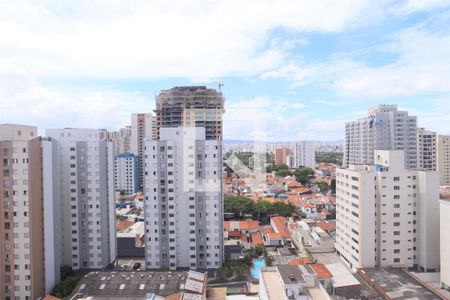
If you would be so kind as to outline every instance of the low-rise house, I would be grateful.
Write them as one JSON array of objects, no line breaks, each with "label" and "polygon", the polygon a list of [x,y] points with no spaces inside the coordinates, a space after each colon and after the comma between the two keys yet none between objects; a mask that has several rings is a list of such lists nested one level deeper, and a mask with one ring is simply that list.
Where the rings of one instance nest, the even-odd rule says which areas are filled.
[{"label": "low-rise house", "polygon": [[280,233],[270,232],[269,233],[263,234],[263,236],[264,244],[267,246],[283,246],[284,244],[284,239],[283,239],[281,234]]},{"label": "low-rise house", "polygon": [[260,289],[260,300],[280,300],[289,299],[298,300],[321,299],[330,299],[324,288],[318,283],[316,274],[312,268],[308,265],[296,266],[284,265],[274,267],[264,268],[261,270]]},{"label": "low-rise house", "polygon": [[264,245],[264,242],[262,236],[260,232],[256,232],[251,235],[251,246],[254,247],[258,246],[259,245]]},{"label": "low-rise house", "polygon": [[135,222],[127,220],[123,221],[116,221],[117,235],[117,257],[137,258],[141,258],[145,256],[144,242],[144,237],[145,229],[144,222]]}]

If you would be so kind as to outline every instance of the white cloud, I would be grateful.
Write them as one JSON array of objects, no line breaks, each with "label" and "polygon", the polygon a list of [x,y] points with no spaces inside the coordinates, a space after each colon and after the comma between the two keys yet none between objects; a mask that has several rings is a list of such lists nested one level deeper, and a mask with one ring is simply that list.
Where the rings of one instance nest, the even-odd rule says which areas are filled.
[{"label": "white cloud", "polygon": [[12,1],[0,3],[0,61],[17,65],[35,76],[46,76],[136,78],[186,77],[192,79],[202,79],[215,78],[227,75],[240,75],[257,74],[276,67],[283,62],[287,51],[294,46],[305,44],[308,40],[282,41],[266,47],[272,30],[282,28],[295,32],[337,32],[369,21],[379,6],[368,0],[345,0],[337,3],[333,0],[310,1],[302,0],[288,0],[278,1],[264,0],[166,1],[81,1]]},{"label": "white cloud", "polygon": [[293,87],[299,87],[310,84],[315,84],[335,92],[342,99],[346,101],[374,99],[421,95],[432,92],[450,92],[450,71],[450,58],[448,54],[450,50],[450,33],[447,28],[445,21],[439,29],[434,29],[432,24],[426,23],[397,32],[391,36],[391,42],[383,46],[378,47],[378,51],[389,51],[384,54],[398,55],[398,59],[393,62],[378,66],[372,66],[363,60],[359,60],[351,54],[342,53],[334,56],[323,62],[318,63],[288,64],[278,69],[263,73],[261,79],[276,78],[283,78],[291,81]]},{"label": "white cloud", "polygon": [[0,117],[0,123],[13,123],[38,125],[41,135],[43,130],[49,128],[77,127],[88,128],[100,128],[117,129],[130,123],[131,119],[130,113],[138,111],[152,111],[154,100],[138,93],[127,93],[119,91],[101,90],[84,92],[77,95],[68,96],[64,93],[47,88],[24,72],[16,68],[0,66],[0,101],[3,112]]}]

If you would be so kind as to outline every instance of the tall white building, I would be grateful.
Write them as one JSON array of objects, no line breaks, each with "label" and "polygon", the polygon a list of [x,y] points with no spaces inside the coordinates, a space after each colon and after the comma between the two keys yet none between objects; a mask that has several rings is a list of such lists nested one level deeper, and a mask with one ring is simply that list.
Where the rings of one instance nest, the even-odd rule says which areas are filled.
[{"label": "tall white building", "polygon": [[119,190],[125,192],[126,195],[130,195],[135,193],[139,191],[139,159],[136,155],[129,153],[124,153],[116,156],[114,164],[114,174],[115,190]]},{"label": "tall white building", "polygon": [[139,186],[141,190],[143,188],[144,168],[144,150],[145,146],[144,143],[146,139],[152,140],[156,140],[157,136],[156,129],[156,120],[154,115],[150,113],[136,113],[131,115],[131,129],[130,148],[131,152],[139,157],[139,169],[140,179]]},{"label": "tall white building", "polygon": [[440,185],[450,185],[450,136],[446,135],[439,135],[437,138],[437,163],[437,167],[439,175]]},{"label": "tall white building", "polygon": [[440,280],[442,288],[450,289],[450,257],[448,254],[448,250],[450,247],[450,212],[450,199],[442,199],[440,202],[440,240],[441,268],[440,272],[441,276]]},{"label": "tall white building", "polygon": [[70,266],[74,269],[95,268],[103,268],[115,260],[116,254],[115,209],[114,188],[114,165],[112,143],[104,140],[99,140],[98,131],[94,129],[77,129],[67,128],[46,130],[46,136],[57,143],[53,155],[57,162],[53,186],[60,190],[61,218],[61,264]]},{"label": "tall white building", "polygon": [[346,167],[351,164],[374,164],[374,150],[404,150],[405,154],[405,166],[409,168],[417,168],[417,120],[415,116],[409,116],[408,112],[404,111],[398,111],[396,105],[379,105],[369,108],[368,117],[346,123],[346,135],[344,149],[344,157],[343,166]]},{"label": "tall white building", "polygon": [[421,170],[425,170],[436,171],[437,169],[437,137],[436,132],[427,131],[425,128],[417,128],[417,168]]},{"label": "tall white building", "polygon": [[302,166],[314,169],[315,165],[315,156],[314,143],[311,141],[299,141],[294,143],[293,148],[293,162],[294,160],[293,166],[294,168],[298,168]]},{"label": "tall white building", "polygon": [[145,222],[146,230],[145,251],[146,269],[153,269],[167,268],[171,269],[182,268],[207,269],[220,267],[223,262],[223,210],[222,175],[222,151],[221,142],[216,140],[205,140],[205,129],[201,127],[160,128],[160,141],[149,140],[145,141],[145,179],[144,183],[145,203]]},{"label": "tall white building", "polygon": [[58,231],[54,223],[57,218],[58,206],[53,211],[54,199],[51,194],[45,194],[49,188],[48,181],[51,175],[51,169],[43,168],[43,149],[48,145],[37,134],[37,128],[33,126],[2,124],[0,128],[0,164],[2,168],[0,175],[0,197],[1,201],[0,210],[1,245],[0,250],[0,299],[38,299],[48,293],[59,280],[59,265],[58,256],[54,254],[58,241],[56,236]]},{"label": "tall white building", "polygon": [[337,226],[335,247],[338,253],[352,268],[370,267],[416,267],[421,270],[426,270],[430,271],[439,269],[439,217],[435,214],[439,209],[439,189],[437,172],[408,169],[404,168],[404,152],[400,150],[393,151],[381,150],[375,150],[375,165],[350,165],[348,169],[338,169],[336,176],[336,214]]},{"label": "tall white building", "polygon": [[113,142],[113,151],[114,155],[125,153],[130,153],[131,151],[130,145],[131,133],[131,126],[127,126],[118,130],[120,131],[109,131],[105,129],[99,129],[99,140],[105,140]]}]

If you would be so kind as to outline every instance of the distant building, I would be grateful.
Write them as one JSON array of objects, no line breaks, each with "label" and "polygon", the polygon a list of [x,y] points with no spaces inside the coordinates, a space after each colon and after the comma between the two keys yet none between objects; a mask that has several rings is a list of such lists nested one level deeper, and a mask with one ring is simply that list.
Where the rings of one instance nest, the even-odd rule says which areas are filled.
[{"label": "distant building", "polygon": [[450,185],[450,136],[442,135],[438,135],[437,147],[438,151],[437,156],[437,167],[439,174],[440,185]]},{"label": "distant building", "polygon": [[436,132],[427,131],[423,128],[417,128],[417,168],[422,170],[437,171],[437,137]]},{"label": "distant building", "polygon": [[435,271],[439,269],[439,218],[436,214],[439,209],[439,189],[437,172],[408,169],[404,168],[404,152],[400,150],[393,151],[381,150],[375,150],[375,165],[350,165],[348,169],[338,169],[336,177],[336,250],[343,260],[353,268],[394,267],[413,267],[426,271]]},{"label": "distant building", "polygon": [[52,174],[50,169],[44,169],[43,150],[50,145],[37,136],[37,128],[33,126],[2,124],[0,128],[0,149],[2,170],[0,174],[1,181],[0,192],[2,202],[0,206],[1,245],[0,250],[0,299],[38,299],[48,293],[59,280],[59,264],[58,257],[54,252],[57,246],[57,228],[54,223],[57,219],[54,214],[58,208],[51,193],[43,192],[51,187]]},{"label": "distant building", "polygon": [[130,148],[131,126],[127,126],[118,130],[120,131],[109,131],[105,129],[98,129],[99,135],[99,140],[104,140],[113,142],[113,152],[115,156],[122,153],[130,153],[131,149]]},{"label": "distant building", "polygon": [[205,128],[178,127],[176,128],[160,128],[160,141],[147,140],[145,144],[146,149],[144,190],[145,198],[146,246],[146,269],[173,269],[181,268],[204,269],[212,269],[221,267],[224,258],[223,239],[222,151],[221,142],[214,140],[205,140]]},{"label": "distant building", "polygon": [[291,148],[287,147],[283,147],[281,148],[277,148],[275,151],[275,161],[274,159],[275,165],[277,165],[284,164],[290,166],[290,157],[292,157],[293,153]]},{"label": "distant building", "polygon": [[440,257],[441,263],[440,268],[441,280],[441,287],[450,290],[450,258],[448,254],[448,250],[450,247],[450,211],[450,199],[444,199],[440,201]]},{"label": "distant building", "polygon": [[119,190],[125,192],[126,195],[130,195],[135,193],[139,191],[139,185],[140,181],[139,176],[139,159],[136,155],[128,153],[123,153],[125,154],[120,154],[115,157],[114,168],[114,172],[115,190]]},{"label": "distant building", "polygon": [[374,164],[374,150],[403,150],[405,153],[405,166],[408,168],[417,168],[417,118],[414,116],[409,116],[408,112],[404,111],[398,111],[396,105],[377,105],[369,109],[368,117],[346,123],[346,133],[344,149],[344,156],[343,167],[347,167],[351,164]]},{"label": "distant building", "polygon": [[224,98],[222,93],[214,89],[210,89],[205,86],[182,86],[161,91],[156,97],[156,107],[155,111],[156,115],[157,138],[159,139],[160,135],[160,129],[167,127],[205,127],[205,140],[222,140],[223,136],[223,126],[222,122],[224,110]]},{"label": "distant building", "polygon": [[156,130],[155,116],[150,113],[136,113],[131,115],[131,126],[130,149],[131,153],[137,155],[139,159],[139,188],[141,191],[143,187],[144,169],[144,164],[145,140],[155,140],[157,135]]},{"label": "distant building", "polygon": [[299,141],[294,143],[293,148],[293,166],[291,167],[298,168],[303,166],[304,167],[313,168],[314,170],[315,164],[315,156],[314,143],[311,141]]},{"label": "distant building", "polygon": [[61,264],[69,266],[76,270],[92,268],[96,269],[106,267],[116,259],[115,205],[114,192],[114,164],[112,143],[105,140],[99,140],[98,131],[94,129],[80,129],[66,128],[64,129],[46,129],[46,136],[56,143],[51,154],[51,160],[55,161],[55,170],[53,178],[53,191],[59,198],[61,213],[61,244],[60,248],[61,254]]}]

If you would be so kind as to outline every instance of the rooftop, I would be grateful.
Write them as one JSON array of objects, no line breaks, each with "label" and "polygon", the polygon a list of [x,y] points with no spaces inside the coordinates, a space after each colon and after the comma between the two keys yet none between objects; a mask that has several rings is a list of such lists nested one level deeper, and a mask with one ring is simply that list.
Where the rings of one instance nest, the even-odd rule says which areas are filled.
[{"label": "rooftop", "polygon": [[396,268],[372,268],[370,269],[363,269],[362,272],[385,291],[385,294],[389,297],[396,300],[417,299],[442,299],[425,287],[419,282],[415,280],[407,274],[402,269]]},{"label": "rooftop", "polygon": [[358,286],[361,284],[360,283],[352,274],[342,262],[336,262],[338,263],[328,264],[327,263],[326,267],[332,275],[333,279],[333,284],[335,288],[341,287]]},{"label": "rooftop", "polygon": [[91,296],[96,298],[105,299],[142,299],[146,294],[151,293],[161,296],[166,296],[173,295],[182,291],[190,293],[200,291],[201,294],[206,287],[206,275],[193,271],[171,271],[167,272],[161,271],[130,272],[106,271],[92,272],[85,275],[78,284],[72,293],[83,293],[85,297]]},{"label": "rooftop", "polygon": [[298,266],[286,265],[281,265],[276,267],[282,279],[285,284],[291,284],[300,282],[304,283],[306,282],[303,276],[303,272],[301,270]]},{"label": "rooftop", "polygon": [[285,294],[283,293],[283,289],[280,282],[277,271],[273,269],[266,268],[261,270],[261,278],[264,282],[268,296],[270,300],[276,300],[283,299],[285,298]]}]

